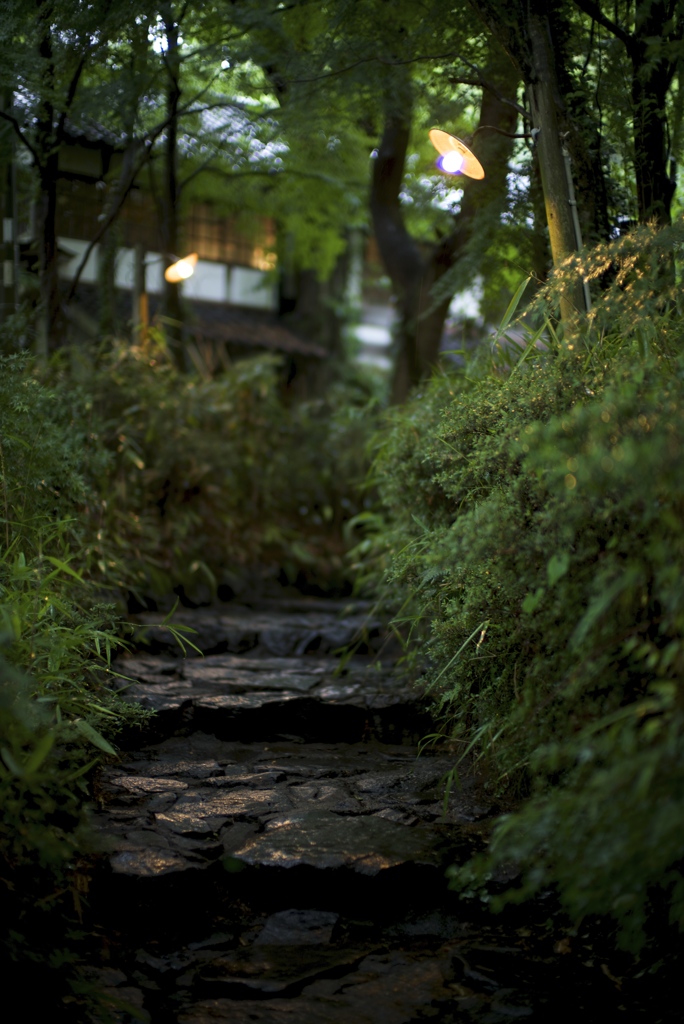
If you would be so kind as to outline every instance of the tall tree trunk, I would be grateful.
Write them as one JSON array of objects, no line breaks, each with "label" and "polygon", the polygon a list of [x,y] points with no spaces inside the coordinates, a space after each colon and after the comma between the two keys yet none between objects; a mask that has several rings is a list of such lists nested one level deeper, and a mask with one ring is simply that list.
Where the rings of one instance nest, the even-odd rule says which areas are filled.
[{"label": "tall tree trunk", "polygon": [[[166,92],[167,125],[164,146],[164,163],[162,240],[164,247],[164,264],[166,268],[179,258],[179,193],[178,170],[178,110],[181,96],[180,73],[179,30],[172,4],[163,4],[161,10],[166,38],[166,51],[164,57],[167,75]],[[179,359],[182,342],[182,310],[179,284],[164,280],[164,313],[170,322],[167,326],[167,333]]]},{"label": "tall tree trunk", "polygon": [[38,356],[43,359],[60,344],[60,302],[57,257],[56,213],[57,209],[58,143],[55,132],[54,87],[55,71],[52,46],[51,27],[53,5],[43,0],[36,0],[37,12],[41,30],[39,54],[43,64],[42,81],[43,98],[38,111],[35,148],[40,160],[38,168],[40,190],[36,205],[36,241],[39,251],[40,318],[36,346]]},{"label": "tall tree trunk", "polygon": [[675,66],[664,40],[660,39],[667,19],[665,0],[637,0],[633,41],[630,50],[632,66],[632,100],[634,115],[634,146],[638,215],[641,224],[652,220],[662,226],[671,224],[671,207],[676,185],[667,172],[668,145],[666,107],[666,99],[673,77]]},{"label": "tall tree trunk", "polygon": [[[18,291],[16,250],[17,240],[15,178],[15,140],[10,138],[10,127],[4,124],[2,151],[4,159],[0,163],[0,194],[2,198],[0,204],[3,219],[2,242],[2,297],[0,309],[0,323],[15,312],[17,305],[17,297]],[[13,99],[13,90],[4,88],[0,97],[3,110],[11,110]]]},{"label": "tall tree trunk", "polygon": [[[554,57],[550,22],[546,14],[530,13],[527,28],[528,32],[531,73],[528,89],[534,129],[538,131],[537,140],[540,172],[544,196],[551,251],[554,264],[558,268],[578,247],[568,191],[565,162],[560,133],[560,92]],[[578,275],[570,287],[562,291],[560,301],[562,321],[571,321],[578,311],[585,311],[585,302],[581,280]]]},{"label": "tall tree trunk", "polygon": [[420,286],[424,268],[423,259],[417,244],[405,227],[399,199],[410,130],[410,111],[403,113],[391,110],[387,115],[383,132],[373,165],[370,206],[375,236],[384,266],[391,280],[399,312],[399,320],[393,389],[394,401],[402,401],[410,389],[421,378],[415,342],[415,328]]},{"label": "tall tree trunk", "polygon": [[339,374],[340,363],[343,358],[343,319],[340,315],[340,307],[345,300],[349,268],[349,253],[345,251],[340,254],[329,277],[322,281],[315,269],[291,269],[284,274],[281,289],[280,314],[283,322],[306,341],[315,344],[327,352],[327,358],[314,360],[310,357],[292,356],[288,384],[292,393],[304,399],[321,395]]},{"label": "tall tree trunk", "polygon": [[[676,184],[668,172],[668,134],[666,100],[673,78],[679,67],[679,57],[684,31],[684,22],[678,5],[664,0],[634,0],[634,27],[631,33],[620,20],[619,7],[615,5],[612,19],[596,0],[573,0],[578,8],[605,28],[624,45],[632,67],[631,102],[638,218],[641,224],[652,220],[662,227],[671,223],[671,206]],[[633,7],[630,3],[625,9],[625,20],[629,21]]]},{"label": "tall tree trunk", "polygon": [[114,335],[118,330],[118,324],[116,294],[116,263],[117,253],[120,243],[120,231],[113,225],[104,234],[100,243],[98,266],[98,285],[100,292],[99,324],[100,332],[103,337]]},{"label": "tall tree trunk", "polygon": [[564,12],[559,6],[549,3],[544,13],[547,17],[558,91],[555,97],[560,132],[565,139],[572,161],[573,175],[577,192],[580,197],[578,212],[584,244],[593,245],[610,240],[611,226],[608,210],[608,192],[603,162],[601,133],[590,108],[591,99],[583,87],[578,88],[572,73],[574,57],[573,36]]},{"label": "tall tree trunk", "polygon": [[[581,216],[589,227],[588,236],[591,241],[605,236],[607,223],[606,193],[597,138],[588,143],[576,120],[577,111],[567,107],[563,94],[568,92],[570,80],[566,72],[563,43],[567,33],[567,20],[561,11],[559,0],[470,0],[471,5],[502,45],[518,68],[528,91],[534,128],[538,129],[537,149],[553,262],[556,267],[577,248],[561,135],[566,135],[570,153],[574,151],[580,172],[577,183]],[[579,276],[561,298],[561,315],[564,320],[571,320],[586,307],[583,286]],[[594,0],[575,0],[580,5]],[[579,102],[576,96],[573,101],[576,108]]]},{"label": "tall tree trunk", "polygon": [[[383,263],[392,282],[399,309],[399,320],[392,392],[394,402],[404,401],[411,388],[428,375],[437,363],[444,324],[452,296],[450,289],[441,299],[435,299],[434,291],[441,278],[466,254],[476,226],[483,233],[492,232],[505,202],[507,164],[512,141],[493,132],[481,133],[472,146],[487,167],[487,175],[481,183],[462,179],[464,195],[451,233],[431,247],[419,245],[406,229],[399,198],[409,137],[410,109],[405,104],[400,112],[395,105],[388,114],[373,169],[371,192],[371,210],[375,234]],[[479,126],[493,126],[507,132],[514,132],[517,115],[513,107],[487,92],[483,92]],[[487,77],[494,81],[502,95],[514,96],[518,77],[507,61],[504,67],[499,63],[488,71]]]},{"label": "tall tree trunk", "polygon": [[547,279],[552,262],[548,238],[544,198],[539,165],[538,152],[535,150],[532,156],[530,183],[530,199],[532,208],[533,224],[531,243],[532,272],[537,283],[542,285]]}]

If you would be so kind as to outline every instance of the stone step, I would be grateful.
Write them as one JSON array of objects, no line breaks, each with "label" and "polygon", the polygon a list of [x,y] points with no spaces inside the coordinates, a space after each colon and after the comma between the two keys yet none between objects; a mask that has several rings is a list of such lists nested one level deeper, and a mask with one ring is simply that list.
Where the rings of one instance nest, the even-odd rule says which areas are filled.
[{"label": "stone step", "polygon": [[117,662],[118,681],[127,699],[157,712],[147,736],[156,738],[199,730],[214,733],[225,739],[237,738],[259,740],[292,734],[306,741],[358,741],[375,737],[384,742],[417,742],[433,725],[419,698],[404,681],[398,679],[392,667],[367,658],[353,657],[342,668],[339,660],[328,657],[258,657],[252,653],[239,656],[228,654],[182,659],[150,655],[125,658]]},{"label": "stone step", "polygon": [[557,1018],[560,1004],[568,1020],[580,1018],[590,1024],[621,1018],[619,999],[599,1000],[586,968],[550,948],[547,936],[530,934],[507,941],[502,929],[480,921],[458,921],[438,911],[428,915],[405,914],[392,925],[377,926],[336,912],[295,906],[268,914],[240,915],[223,921],[221,930],[178,947],[153,941],[138,946],[120,968],[94,969],[92,976],[111,992],[112,1001],[123,998],[149,1013],[152,1022],[251,1024],[414,1024],[428,1019],[444,1024],[502,1024],[515,1018],[543,1022]]},{"label": "stone step", "polygon": [[[188,639],[203,653],[240,653],[255,651],[278,657],[297,656],[312,652],[326,654],[350,647],[362,653],[378,651],[389,639],[379,620],[368,611],[357,611],[354,605],[346,606],[347,610],[311,610],[305,603],[299,611],[292,602],[256,610],[247,606],[231,605],[224,609],[206,608],[177,610],[169,623],[174,627],[183,627],[193,631],[187,633]],[[174,656],[180,653],[177,641],[161,613],[141,613],[135,620],[146,628],[137,642],[155,653],[169,653]],[[197,653],[189,646],[186,655],[192,656]]]},{"label": "stone step", "polygon": [[197,873],[219,862],[229,878],[230,873],[298,868],[351,873],[371,878],[400,867],[442,868],[460,846],[469,851],[473,842],[479,841],[492,809],[480,801],[473,786],[455,791],[445,809],[442,798],[444,775],[452,768],[452,759],[430,755],[416,756],[415,750],[377,743],[303,744],[291,741],[257,744],[198,733],[164,740],[101,770],[95,791],[101,808],[93,817],[94,828],[107,839],[111,872],[139,880],[186,872]]},{"label": "stone step", "polygon": [[[99,809],[91,814],[91,826],[106,850],[89,895],[97,909],[100,929],[120,943],[114,974],[100,968],[99,983],[113,980],[112,997],[138,1000],[155,1019],[202,1024],[206,1020],[244,1021],[345,1019],[335,1006],[354,1012],[359,998],[370,999],[374,1020],[386,1020],[381,1003],[391,997],[414,1010],[423,998],[450,1000],[451,947],[435,956],[435,946],[468,930],[457,917],[458,898],[445,890],[443,868],[481,848],[494,814],[470,779],[443,805],[443,776],[453,767],[451,758],[429,754],[417,758],[415,748],[377,743],[247,743],[198,732],[169,738],[130,754],[99,772],[96,791]],[[343,978],[353,987],[353,998],[338,995]],[[378,986],[362,987],[377,975]]]}]

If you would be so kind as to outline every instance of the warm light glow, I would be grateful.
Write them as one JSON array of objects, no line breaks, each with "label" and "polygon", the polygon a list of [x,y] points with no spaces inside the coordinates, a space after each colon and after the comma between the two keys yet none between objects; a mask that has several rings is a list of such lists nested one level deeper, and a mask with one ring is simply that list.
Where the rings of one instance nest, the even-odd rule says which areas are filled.
[{"label": "warm light glow", "polygon": [[475,155],[460,139],[440,129],[431,129],[429,133],[430,141],[440,154],[437,164],[439,169],[448,174],[461,174],[467,177],[479,180],[485,177],[484,169]]},{"label": "warm light glow", "polygon": [[260,247],[255,247],[251,257],[251,265],[256,269],[264,271],[272,271],[277,265],[277,257],[275,253],[268,251],[264,248]]},{"label": "warm light glow", "polygon": [[464,157],[459,153],[455,151],[451,151],[439,157],[437,164],[440,169],[445,172],[451,174],[456,174],[461,172],[464,162]]},{"label": "warm light glow", "polygon": [[167,282],[172,283],[178,283],[189,278],[194,274],[194,270],[198,260],[198,253],[192,253],[166,268],[164,275]]}]

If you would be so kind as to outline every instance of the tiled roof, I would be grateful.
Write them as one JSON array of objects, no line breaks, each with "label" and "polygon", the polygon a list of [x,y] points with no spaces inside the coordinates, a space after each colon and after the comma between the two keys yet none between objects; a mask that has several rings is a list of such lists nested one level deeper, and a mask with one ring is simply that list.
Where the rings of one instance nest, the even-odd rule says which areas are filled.
[{"label": "tiled roof", "polygon": [[77,124],[70,120],[66,121],[64,133],[67,142],[97,145],[104,145],[116,149],[124,149],[126,145],[126,139],[100,124],[94,121],[83,121]]},{"label": "tiled roof", "polygon": [[263,348],[322,359],[328,355],[327,351],[320,346],[302,339],[280,323],[274,315],[266,312],[246,310],[212,303],[205,303],[194,301],[191,306],[195,315],[193,326],[197,332],[209,339],[253,347]]}]

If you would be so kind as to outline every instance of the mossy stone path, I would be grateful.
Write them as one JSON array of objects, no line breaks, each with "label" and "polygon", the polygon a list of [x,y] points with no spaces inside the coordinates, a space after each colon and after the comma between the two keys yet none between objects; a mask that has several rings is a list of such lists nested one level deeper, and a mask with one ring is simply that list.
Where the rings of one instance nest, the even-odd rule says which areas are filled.
[{"label": "mossy stone path", "polygon": [[[466,778],[443,807],[443,779],[454,761],[444,754],[417,755],[417,740],[430,730],[431,721],[384,651],[382,630],[359,608],[304,601],[251,608],[186,612],[177,617],[197,630],[193,639],[206,655],[177,658],[158,617],[148,616],[149,646],[118,665],[132,681],[126,697],[157,711],[145,740],[98,774],[93,822],[105,853],[93,879],[90,900],[103,953],[86,972],[112,1004],[115,1020],[231,1024],[407,1024],[425,1020],[494,1023],[520,1018],[546,1021],[560,989],[576,1013],[597,1021],[594,981],[617,1010],[621,996],[604,974],[582,969],[578,960],[556,952],[543,925],[528,927],[512,914],[503,923],[447,892],[443,869],[481,847],[494,811],[473,779]],[[360,652],[342,663],[334,652],[357,639]]]}]

